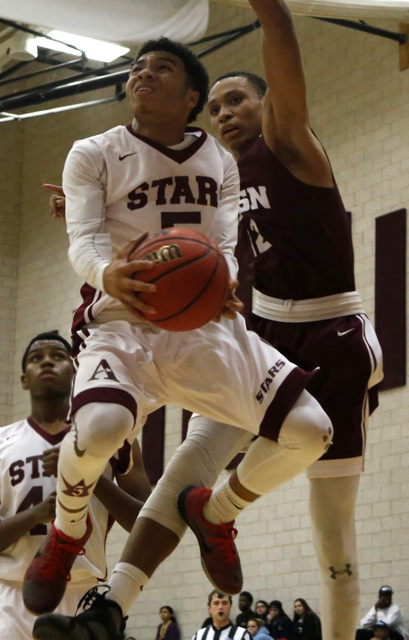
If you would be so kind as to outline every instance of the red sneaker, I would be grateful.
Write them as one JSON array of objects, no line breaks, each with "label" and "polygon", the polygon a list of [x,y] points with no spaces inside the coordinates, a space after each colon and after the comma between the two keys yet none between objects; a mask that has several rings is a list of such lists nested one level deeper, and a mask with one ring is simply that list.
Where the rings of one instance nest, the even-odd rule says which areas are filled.
[{"label": "red sneaker", "polygon": [[49,533],[26,571],[23,584],[23,597],[26,608],[35,615],[51,612],[58,606],[65,592],[66,584],[70,579],[70,571],[76,557],[85,553],[84,546],[92,532],[92,525],[88,514],[86,532],[82,538],[77,540],[70,537],[55,528],[54,522]]},{"label": "red sneaker", "polygon": [[242,590],[243,580],[239,555],[234,540],[238,531],[233,527],[234,521],[217,525],[209,523],[203,518],[203,507],[210,498],[212,491],[208,489],[189,486],[180,493],[178,500],[178,509],[180,514],[196,536],[200,547],[202,566],[211,583],[223,593],[230,595],[238,594]]}]

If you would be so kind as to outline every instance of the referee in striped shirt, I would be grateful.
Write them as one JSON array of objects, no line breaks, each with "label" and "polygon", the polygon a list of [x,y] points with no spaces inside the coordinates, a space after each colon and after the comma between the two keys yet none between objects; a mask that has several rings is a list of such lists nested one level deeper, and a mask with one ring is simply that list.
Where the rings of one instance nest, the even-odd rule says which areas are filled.
[{"label": "referee in striped shirt", "polygon": [[232,603],[232,597],[215,589],[208,595],[208,601],[209,615],[212,620],[212,624],[202,628],[197,631],[192,638],[192,640],[252,640],[250,633],[244,628],[233,624],[230,618]]}]

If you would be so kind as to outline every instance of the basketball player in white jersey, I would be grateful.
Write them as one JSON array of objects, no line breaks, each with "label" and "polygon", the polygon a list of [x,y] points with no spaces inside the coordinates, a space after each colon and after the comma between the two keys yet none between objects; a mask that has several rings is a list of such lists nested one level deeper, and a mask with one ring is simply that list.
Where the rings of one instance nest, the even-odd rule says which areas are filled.
[{"label": "basketball player in white jersey", "polygon": [[[304,389],[310,376],[246,329],[243,318],[236,314],[242,306],[233,293],[236,271],[234,252],[237,231],[238,173],[233,157],[201,129],[186,128],[206,102],[208,77],[202,65],[187,48],[165,39],[144,44],[134,62],[127,85],[127,95],[133,118],[132,125],[119,127],[75,144],[67,159],[63,177],[71,262],[87,283],[82,290],[84,300],[74,317],[76,366],[72,405],[74,427],[61,448],[57,494],[57,515],[52,531],[26,573],[24,595],[27,608],[38,612],[37,592],[42,591],[42,605],[55,609],[72,562],[65,548],[82,550],[91,528],[87,515],[90,496],[109,455],[125,441],[133,441],[149,413],[168,402],[228,423],[218,436],[218,452],[208,467],[207,436],[190,432],[165,471],[143,516],[138,517],[121,559],[114,572],[109,593],[94,598],[91,608],[73,619],[56,614],[42,615],[34,626],[34,638],[88,638],[99,627],[106,638],[122,638],[125,613],[161,561],[174,549],[186,528],[177,511],[177,495],[188,483],[211,486],[220,470],[242,446],[240,440],[259,435],[240,467],[240,480],[234,475],[237,499],[246,504],[301,472],[330,446],[333,426],[319,405]],[[211,236],[222,248],[232,272],[232,293],[221,319],[191,332],[173,333],[156,328],[146,320],[151,309],[134,294],[155,288],[130,277],[137,271],[153,267],[148,261],[128,261],[129,254],[146,232],[176,225],[190,226]],[[210,562],[214,568],[221,556],[232,560],[228,570],[218,577],[232,593],[242,590],[241,568],[234,542],[233,522],[226,526],[210,525],[217,542],[213,545]],[[233,447],[224,445],[224,434],[242,427]],[[139,235],[138,239],[122,248],[126,241]]]},{"label": "basketball player in white jersey", "polygon": [[[32,339],[24,353],[22,364],[23,373],[21,379],[23,388],[30,393],[31,409],[29,417],[0,429],[0,637],[4,640],[31,640],[35,617],[23,606],[22,583],[26,568],[45,537],[55,514],[56,469],[59,445],[70,428],[67,419],[73,371],[69,343],[56,332],[45,332]],[[78,557],[73,567],[70,583],[59,607],[61,613],[73,614],[84,591],[106,577],[105,541],[107,533],[114,521],[97,497],[101,496],[115,518],[129,530],[150,490],[138,451],[135,447],[135,465],[129,476],[118,476],[121,488],[112,484],[113,468],[110,464],[101,478],[90,505],[93,532],[86,545],[86,555]],[[121,451],[113,463],[118,467],[129,464],[129,453]]]}]

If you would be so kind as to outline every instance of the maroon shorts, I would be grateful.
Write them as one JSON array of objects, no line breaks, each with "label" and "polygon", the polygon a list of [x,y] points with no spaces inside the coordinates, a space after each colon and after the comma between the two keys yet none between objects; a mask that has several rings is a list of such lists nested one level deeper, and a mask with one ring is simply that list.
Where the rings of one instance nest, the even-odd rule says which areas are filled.
[{"label": "maroon shorts", "polygon": [[[250,313],[246,319],[248,328],[254,331],[284,354],[289,359],[307,371],[319,365],[320,370],[309,382],[307,389],[319,402],[332,421],[334,429],[333,444],[319,461],[346,461],[338,463],[339,473],[329,472],[322,475],[351,475],[361,470],[366,438],[366,418],[376,407],[378,403],[377,384],[382,377],[381,351],[372,326],[366,316],[360,314],[341,317],[335,319],[303,323],[287,323],[265,319]],[[355,461],[351,466],[348,461]]]}]

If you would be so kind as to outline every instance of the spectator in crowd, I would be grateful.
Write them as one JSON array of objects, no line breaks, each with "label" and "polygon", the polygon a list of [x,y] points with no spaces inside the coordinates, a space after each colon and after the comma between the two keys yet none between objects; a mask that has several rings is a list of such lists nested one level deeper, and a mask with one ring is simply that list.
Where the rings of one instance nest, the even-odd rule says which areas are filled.
[{"label": "spectator in crowd", "polygon": [[373,628],[376,623],[380,621],[385,622],[388,626],[389,635],[392,640],[408,640],[408,632],[404,624],[403,614],[399,605],[392,603],[393,589],[388,585],[383,585],[379,590],[378,595],[378,599],[361,621],[361,628],[357,630],[356,636],[356,640],[370,640],[373,636]]},{"label": "spectator in crowd", "polygon": [[169,604],[161,607],[159,612],[162,620],[162,623],[158,626],[155,640],[179,640],[180,636],[180,630],[175,617],[173,608]]},{"label": "spectator in crowd", "polygon": [[252,637],[246,629],[233,624],[230,618],[231,613],[232,601],[231,596],[223,593],[216,589],[213,589],[208,596],[208,603],[209,613],[212,620],[211,624],[201,628],[193,635],[192,640],[225,640],[229,639],[236,640],[252,640]]},{"label": "spectator in crowd", "polygon": [[382,640],[391,640],[390,638],[389,631],[389,627],[385,622],[381,621],[379,621],[373,625],[373,637],[371,640],[379,639]]},{"label": "spectator in crowd", "polygon": [[254,640],[270,640],[271,637],[269,632],[265,625],[264,621],[261,618],[255,617],[249,619],[247,625],[247,629],[251,635]]},{"label": "spectator in crowd", "polygon": [[256,614],[251,608],[253,601],[253,597],[251,593],[247,591],[242,591],[239,596],[238,605],[240,612],[236,618],[236,625],[247,628],[247,623],[250,618],[255,618]]},{"label": "spectator in crowd", "polygon": [[277,640],[295,640],[297,635],[296,629],[295,625],[283,609],[281,601],[277,600],[272,600],[269,605],[269,609],[266,626],[271,636]]},{"label": "spectator in crowd", "polygon": [[257,617],[261,619],[266,623],[268,611],[268,603],[264,600],[258,600],[256,603],[255,609]]},{"label": "spectator in crowd", "polygon": [[317,615],[303,598],[299,598],[294,601],[294,614],[293,621],[296,626],[298,640],[322,640],[321,624],[320,619]]}]

